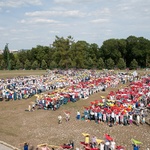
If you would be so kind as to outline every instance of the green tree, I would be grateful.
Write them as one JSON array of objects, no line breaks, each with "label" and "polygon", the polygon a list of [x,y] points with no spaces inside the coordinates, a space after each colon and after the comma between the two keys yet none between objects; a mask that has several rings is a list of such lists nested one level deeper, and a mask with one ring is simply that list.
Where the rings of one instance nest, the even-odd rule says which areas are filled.
[{"label": "green tree", "polygon": [[45,60],[47,64],[47,68],[49,68],[49,61],[50,63],[53,59],[53,55],[54,51],[52,46],[50,47],[47,46],[43,47],[43,48],[45,52],[44,60]]},{"label": "green tree", "polygon": [[42,67],[42,61],[45,60],[46,57],[48,53],[45,51],[45,47],[43,46],[38,45],[36,49],[37,51],[36,60],[38,61],[39,67],[43,68]]},{"label": "green tree", "polygon": [[10,52],[8,46],[8,42],[5,46],[3,53],[3,59],[4,59],[6,66],[7,64],[7,69],[10,70]]},{"label": "green tree", "polygon": [[50,69],[56,69],[57,67],[57,63],[54,61],[52,61],[49,66]]},{"label": "green tree", "polygon": [[149,45],[145,51],[144,55],[145,59],[144,58],[145,62],[145,67],[150,68],[150,42],[149,40]]},{"label": "green tree", "polygon": [[126,68],[126,64],[123,58],[120,58],[117,64],[117,67],[120,69],[125,69]]},{"label": "green tree", "polygon": [[77,65],[74,67],[78,69],[80,68],[84,68],[89,67],[86,65],[88,65],[89,55],[88,48],[89,50],[89,44],[85,41],[77,41],[77,42],[72,44],[71,49],[71,60],[72,60],[74,65]]},{"label": "green tree", "polygon": [[114,69],[114,61],[110,58],[106,60],[105,65],[107,69]]},{"label": "green tree", "polygon": [[86,62],[85,62],[87,69],[95,68],[94,67],[94,63],[91,57],[90,56]]},{"label": "green tree", "polygon": [[121,54],[121,58],[125,59],[123,60],[126,61],[127,49],[126,50],[127,43],[125,39],[120,39],[118,40],[117,41],[118,50]]},{"label": "green tree", "polygon": [[133,59],[130,64],[130,69],[137,69],[138,67],[138,61],[137,63],[136,59]]},{"label": "green tree", "polygon": [[15,69],[15,61],[12,59],[10,59],[10,68],[11,70]]},{"label": "green tree", "polygon": [[[92,66],[90,67],[95,68],[97,67],[97,63],[99,56],[99,49],[98,45],[94,43],[90,44],[87,43],[87,47],[85,51],[86,54],[87,52],[87,60],[90,59],[88,60],[92,61]],[[90,60],[91,59],[93,60]]]},{"label": "green tree", "polygon": [[97,68],[101,70],[105,68],[105,64],[102,58],[99,58],[97,65]]},{"label": "green tree", "polygon": [[17,55],[17,59],[19,59],[19,60],[23,65],[24,67],[25,62],[28,57],[27,55],[27,51],[26,50],[22,50],[18,52]]},{"label": "green tree", "polygon": [[130,66],[130,62],[134,59],[136,59],[136,62],[137,60],[139,66],[142,67],[146,67],[146,62],[147,52],[150,51],[150,41],[142,37],[129,36],[126,41],[127,41],[127,61],[126,59],[127,66]]},{"label": "green tree", "polygon": [[149,68],[150,68],[150,54],[146,56],[146,67]]},{"label": "green tree", "polygon": [[7,65],[4,60],[1,60],[0,67],[1,71],[2,70],[7,68]]},{"label": "green tree", "polygon": [[23,64],[19,61],[21,60],[17,59],[16,64],[15,70],[16,69],[23,69]]},{"label": "green tree", "polygon": [[36,59],[32,64],[32,66],[31,66],[33,70],[35,70],[39,68],[39,65]]},{"label": "green tree", "polygon": [[30,70],[31,68],[31,64],[29,60],[27,58],[24,65],[24,67],[26,70]]},{"label": "green tree", "polygon": [[119,51],[118,40],[119,39],[111,39],[104,41],[103,44],[100,49],[101,50],[101,54],[102,56],[101,57],[105,60],[109,59],[109,58],[113,59],[113,60],[116,65],[118,61],[121,56],[121,52]]},{"label": "green tree", "polygon": [[42,60],[41,68],[44,70],[48,69],[47,68],[47,64],[45,60]]},{"label": "green tree", "polygon": [[54,42],[53,43],[53,48],[55,52],[53,53],[55,53],[54,56],[54,60],[57,64],[58,62],[59,67],[62,68],[67,68],[71,65],[72,61],[70,58],[71,54],[70,47],[73,42],[74,42],[72,37],[70,36],[69,36],[65,39],[66,38],[56,36],[56,38]]}]

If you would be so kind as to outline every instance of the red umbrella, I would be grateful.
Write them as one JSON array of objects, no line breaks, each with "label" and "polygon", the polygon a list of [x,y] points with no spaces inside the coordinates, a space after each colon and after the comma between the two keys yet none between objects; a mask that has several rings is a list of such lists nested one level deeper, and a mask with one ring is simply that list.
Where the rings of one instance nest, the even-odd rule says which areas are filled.
[{"label": "red umbrella", "polygon": [[84,146],[85,150],[90,150],[92,148],[90,148],[89,144],[88,144],[84,142],[80,142],[80,144]]},{"label": "red umbrella", "polygon": [[125,150],[124,147],[120,146],[116,146],[116,149],[119,150]]},{"label": "red umbrella", "polygon": [[69,145],[68,145],[62,145],[61,147],[64,149],[69,149],[73,147]]},{"label": "red umbrella", "polygon": [[81,145],[85,146],[90,145],[84,142],[80,142]]},{"label": "red umbrella", "polygon": [[106,134],[105,133],[105,138],[109,141],[113,141],[113,139],[110,135]]}]

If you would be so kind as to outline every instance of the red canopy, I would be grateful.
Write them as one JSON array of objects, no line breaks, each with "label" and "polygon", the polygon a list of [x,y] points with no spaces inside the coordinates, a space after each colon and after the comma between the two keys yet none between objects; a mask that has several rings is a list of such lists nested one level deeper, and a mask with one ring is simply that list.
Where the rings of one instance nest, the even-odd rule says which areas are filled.
[{"label": "red canopy", "polygon": [[105,138],[109,141],[113,141],[113,139],[110,135],[106,134],[105,133]]}]

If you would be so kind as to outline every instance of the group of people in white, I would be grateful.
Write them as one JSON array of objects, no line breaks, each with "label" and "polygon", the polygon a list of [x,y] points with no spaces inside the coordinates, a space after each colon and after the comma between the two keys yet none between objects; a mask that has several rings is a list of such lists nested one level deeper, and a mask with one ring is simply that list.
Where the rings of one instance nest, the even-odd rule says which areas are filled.
[{"label": "group of people in white", "polygon": [[37,96],[36,101],[37,104],[42,106],[42,108],[50,110],[56,110],[63,104],[65,104],[71,101],[71,102],[75,102],[80,99],[86,99],[91,95],[100,91],[104,91],[109,87],[115,88],[122,80],[123,78],[127,83],[131,76],[133,75],[118,74],[108,71],[109,72],[105,72],[94,70],[78,70],[74,71],[70,70],[68,71],[63,71],[55,73],[51,73],[50,73],[46,76],[54,80],[50,83],[55,87],[47,92],[49,93],[47,93],[41,94]]}]

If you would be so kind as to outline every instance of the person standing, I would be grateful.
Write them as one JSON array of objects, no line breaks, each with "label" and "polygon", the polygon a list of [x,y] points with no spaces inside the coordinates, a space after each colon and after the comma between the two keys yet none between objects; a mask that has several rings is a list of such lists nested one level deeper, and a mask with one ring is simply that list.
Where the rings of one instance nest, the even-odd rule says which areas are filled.
[{"label": "person standing", "polygon": [[109,150],[110,146],[110,142],[109,141],[105,141],[104,148],[104,150]]},{"label": "person standing", "polygon": [[29,144],[25,142],[24,145],[24,150],[28,150]]},{"label": "person standing", "polygon": [[90,142],[90,136],[87,134],[85,137],[85,144],[89,144]]},{"label": "person standing", "polygon": [[23,150],[29,150],[29,143],[25,142],[20,144],[18,144],[22,147],[23,145]]},{"label": "person standing", "polygon": [[111,123],[114,124],[115,120],[115,115],[114,111],[112,111],[111,116]]},{"label": "person standing", "polygon": [[131,125],[133,121],[133,114],[129,114],[129,124]]},{"label": "person standing", "polygon": [[96,139],[97,139],[96,136],[93,136],[92,139],[92,147],[95,148],[96,146],[96,142],[97,144]]},{"label": "person standing", "polygon": [[111,150],[115,150],[116,148],[116,144],[114,140],[110,142],[110,146]]},{"label": "person standing", "polygon": [[62,117],[59,113],[58,120],[58,124],[61,124],[62,122]]},{"label": "person standing", "polygon": [[98,123],[98,114],[95,110],[94,115],[95,123]]},{"label": "person standing", "polygon": [[81,115],[80,117],[80,111],[78,109],[77,113],[77,117],[76,115],[77,120],[80,120]]},{"label": "person standing", "polygon": [[141,124],[140,123],[140,115],[138,113],[137,118],[137,125]]},{"label": "person standing", "polygon": [[70,140],[70,145],[72,148],[73,150],[74,148],[74,141],[72,140]]},{"label": "person standing", "polygon": [[65,114],[66,121],[67,123],[70,119],[70,113],[68,112],[66,113]]},{"label": "person standing", "polygon": [[133,150],[139,150],[141,148],[137,145],[133,144]]},{"label": "person standing", "polygon": [[104,150],[104,142],[101,142],[100,145],[100,150]]}]

